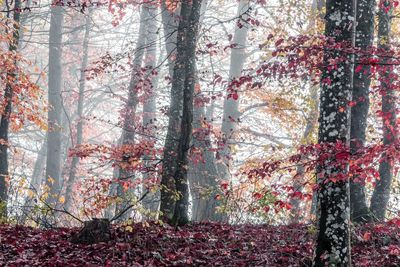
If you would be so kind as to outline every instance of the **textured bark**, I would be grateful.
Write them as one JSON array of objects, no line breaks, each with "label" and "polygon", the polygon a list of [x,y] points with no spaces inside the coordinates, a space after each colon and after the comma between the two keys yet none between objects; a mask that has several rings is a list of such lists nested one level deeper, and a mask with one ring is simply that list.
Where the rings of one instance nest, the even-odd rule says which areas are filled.
[{"label": "textured bark", "polygon": [[[138,92],[140,89],[138,86],[139,79],[142,78],[141,69],[145,52],[146,40],[146,33],[147,23],[150,19],[148,9],[143,5],[140,18],[140,26],[134,57],[132,64],[132,71],[128,91],[128,97],[123,114],[124,118],[122,134],[122,145],[133,145],[135,141],[135,135],[136,129],[135,120],[137,107],[139,103]],[[125,166],[119,168],[119,178],[120,183],[117,188],[117,195],[120,199],[116,206],[116,214],[118,214],[128,206],[131,204],[131,198],[133,197],[134,191],[131,187],[131,182],[136,177],[134,172],[129,165],[132,159],[130,153],[126,153],[123,157],[123,162],[121,163]],[[130,213],[127,212],[119,218],[119,222],[129,218]],[[125,190],[122,183],[128,183],[129,189]]]},{"label": "textured bark", "polygon": [[[397,98],[395,88],[393,88],[390,76],[393,70],[393,66],[387,65],[380,74],[381,90],[383,91],[382,96],[382,112],[384,117],[383,122],[383,145],[392,145],[397,139],[396,110],[396,104]],[[390,191],[393,178],[393,171],[394,159],[384,153],[379,168],[380,179],[377,182],[372,196],[370,209],[375,218],[379,220],[384,220],[390,196]],[[381,51],[383,53],[390,50],[391,21],[392,17],[391,12],[384,12],[381,8],[379,12],[378,37],[378,47]],[[382,57],[381,61],[384,66],[388,59],[387,57]]]},{"label": "textured bark", "polygon": [[[83,141],[83,128],[84,124],[83,115],[83,110],[85,98],[86,77],[86,73],[85,71],[88,65],[89,42],[89,38],[91,27],[91,17],[92,9],[90,8],[86,17],[85,26],[85,30],[83,42],[83,51],[81,67],[80,71],[79,90],[78,97],[77,112],[78,122],[76,128],[76,137],[75,146],[81,145]],[[79,164],[79,157],[73,157],[69,171],[69,176],[66,187],[65,198],[65,207],[68,211],[70,209],[73,203],[73,187],[75,182],[78,164]]]},{"label": "textured bark", "polygon": [[[341,180],[334,182],[329,180],[330,176],[342,173],[346,174],[348,168],[333,167],[330,163],[331,158],[320,164],[317,169],[318,184],[320,188],[318,194],[319,207],[318,232],[314,262],[314,266],[351,266],[349,225],[350,221],[349,192],[349,182]],[[323,72],[321,80],[330,79],[330,83],[321,83],[319,130],[318,144],[335,143],[339,141],[349,145],[349,122],[350,110],[347,104],[351,101],[352,86],[353,60],[352,56],[338,51],[325,51]],[[344,42],[353,44],[354,38],[352,31],[354,24],[355,10],[352,1],[328,0],[326,4],[326,16],[325,35],[332,38],[337,42]],[[331,71],[328,67],[331,61],[343,57],[347,60],[338,62],[337,71]]]},{"label": "textured bark", "polygon": [[50,29],[49,36],[49,61],[48,84],[48,101],[50,107],[48,111],[48,124],[49,130],[47,134],[47,153],[45,182],[49,195],[46,201],[49,205],[57,206],[60,192],[61,166],[61,141],[62,143],[61,130],[62,98],[61,94],[62,86],[62,36],[64,11],[62,7],[54,5],[50,7],[51,11]]},{"label": "textured bark", "polygon": [[169,113],[169,122],[167,135],[164,148],[163,168],[161,184],[161,201],[160,210],[163,216],[163,220],[176,225],[184,225],[189,221],[188,216],[189,194],[187,176],[188,152],[192,136],[193,104],[193,95],[195,83],[195,54],[201,6],[201,1],[194,0],[190,3],[182,2],[181,7],[181,13],[177,36],[177,50],[171,90],[171,101]]},{"label": "textured bark", "polygon": [[[7,83],[5,87],[4,95],[3,97],[5,101],[1,104],[5,106],[2,115],[1,113],[0,126],[0,193],[0,223],[3,218],[7,218],[7,206],[8,190],[6,180],[9,174],[8,169],[8,141],[10,117],[12,110],[13,87],[11,83]],[[13,30],[13,36],[12,41],[9,45],[9,51],[16,52],[18,49],[20,30],[19,24],[20,22],[20,12],[13,12],[13,19],[16,24]],[[7,80],[13,81],[17,78],[15,73],[7,73]],[[21,0],[15,0],[14,5],[14,10],[20,9],[21,5]],[[14,64],[18,64],[15,61]]]},{"label": "textured bark", "polygon": [[[364,147],[366,139],[366,134],[367,120],[369,108],[369,89],[371,81],[371,66],[367,65],[362,65],[361,71],[354,73],[353,90],[353,101],[356,105],[351,108],[351,118],[350,145],[351,153],[355,153]],[[375,0],[357,0],[357,15],[356,38],[355,43],[356,47],[364,51],[373,45],[374,33],[374,18],[374,10],[376,5]],[[351,180],[350,185],[350,190],[351,194],[350,198],[351,216],[353,222],[366,222],[370,220],[369,210],[367,206],[365,194],[365,186],[359,182]],[[363,58],[359,55],[355,55],[355,62],[359,62]],[[355,69],[357,68],[358,64],[355,64]]]}]

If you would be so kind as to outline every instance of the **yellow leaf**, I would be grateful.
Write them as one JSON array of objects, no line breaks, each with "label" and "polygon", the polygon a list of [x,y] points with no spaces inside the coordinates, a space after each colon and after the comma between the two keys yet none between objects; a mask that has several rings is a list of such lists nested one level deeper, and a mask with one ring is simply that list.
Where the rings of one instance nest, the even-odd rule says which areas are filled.
[{"label": "yellow leaf", "polygon": [[65,198],[66,197],[62,196],[59,198],[59,202],[63,204],[65,202]]},{"label": "yellow leaf", "polygon": [[52,184],[53,184],[55,180],[51,177],[49,175],[48,180],[48,182]]}]

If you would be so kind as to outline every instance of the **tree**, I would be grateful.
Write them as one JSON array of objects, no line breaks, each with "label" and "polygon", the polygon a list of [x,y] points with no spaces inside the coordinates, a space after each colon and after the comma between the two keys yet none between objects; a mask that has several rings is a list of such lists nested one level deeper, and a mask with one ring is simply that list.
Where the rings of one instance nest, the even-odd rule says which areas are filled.
[{"label": "tree", "polygon": [[220,175],[224,179],[228,179],[230,175],[229,171],[232,166],[232,146],[234,146],[234,140],[235,132],[240,121],[239,102],[239,90],[241,89],[236,87],[234,81],[242,76],[242,72],[246,58],[246,50],[247,36],[249,28],[248,19],[249,18],[248,13],[250,9],[250,4],[249,0],[240,0],[238,7],[238,18],[232,42],[232,47],[230,60],[229,77],[231,84],[227,92],[226,98],[224,99],[223,116],[221,131],[223,140],[223,147],[219,153],[222,160],[222,164],[218,164],[218,168]]},{"label": "tree", "polygon": [[188,216],[189,194],[187,176],[188,154],[192,137],[193,105],[193,97],[196,79],[195,78],[195,55],[201,5],[202,0],[195,0],[190,3],[184,1],[181,4],[181,16],[177,33],[177,50],[171,88],[171,101],[169,113],[169,121],[167,135],[164,147],[163,167],[161,185],[161,204],[160,209],[164,220],[172,224],[183,225],[189,221]]},{"label": "tree", "polygon": [[[319,208],[318,227],[318,234],[315,253],[314,266],[324,266],[328,265],[347,266],[351,264],[350,253],[350,240],[349,225],[350,221],[349,206],[349,186],[347,174],[347,166],[335,165],[335,155],[331,155],[317,166],[317,180],[319,188],[318,195]],[[319,129],[318,143],[348,144],[349,140],[349,123],[350,109],[348,105],[351,99],[353,58],[341,48],[333,50],[326,50],[324,56],[324,64],[321,82]],[[344,48],[353,45],[354,38],[352,28],[354,27],[355,9],[352,2],[333,0],[327,0],[326,5],[326,14],[325,35],[328,41],[336,43]],[[334,67],[334,71],[330,68],[331,63]]]},{"label": "tree", "polygon": [[48,125],[49,129],[47,135],[47,149],[46,170],[45,183],[49,194],[46,201],[50,205],[57,206],[60,195],[61,163],[61,130],[62,98],[61,94],[62,88],[62,44],[64,12],[63,7],[56,4],[54,4],[50,7],[51,13],[49,36],[49,60],[48,83],[48,101],[49,105],[48,116]]},{"label": "tree", "polygon": [[[361,65],[362,56],[356,53],[355,60],[355,70],[353,83],[352,100],[354,104],[351,109],[350,149],[353,154],[357,152],[364,147],[366,140],[366,134],[367,120],[369,108],[369,92],[371,81],[371,66],[367,64]],[[375,0],[359,0],[357,3],[357,20],[355,47],[359,49],[359,53],[363,53],[373,46],[374,35],[374,19],[370,19],[374,16],[374,10],[376,5]],[[365,222],[370,220],[369,211],[366,202],[365,189],[362,181],[357,181],[360,177],[354,177],[350,182],[350,194],[351,213],[352,221],[357,222]]]},{"label": "tree", "polygon": [[[140,24],[139,33],[136,46],[134,58],[132,64],[131,78],[128,89],[128,97],[123,112],[123,127],[121,139],[122,146],[127,148],[119,167],[118,177],[119,183],[117,189],[117,196],[120,198],[121,202],[116,204],[116,214],[118,214],[126,208],[131,202],[129,198],[132,198],[133,190],[131,189],[132,185],[131,181],[135,180],[134,179],[135,174],[131,167],[132,161],[136,159],[131,155],[129,146],[134,144],[135,140],[136,124],[136,119],[135,121],[137,107],[139,103],[139,98],[138,94],[140,89],[139,80],[143,77],[142,70],[143,59],[145,54],[146,38],[146,29],[148,26],[148,22],[153,19],[146,4],[143,4],[140,17]],[[126,212],[121,218],[121,220],[128,217],[129,213]],[[124,186],[125,183],[128,186]]]},{"label": "tree", "polygon": [[[146,30],[146,48],[144,62],[144,67],[146,71],[144,79],[145,79],[145,99],[143,102],[143,115],[142,122],[145,138],[147,141],[151,141],[155,139],[156,133],[157,110],[156,109],[157,105],[156,101],[157,97],[157,90],[159,79],[156,68],[159,64],[157,64],[157,49],[158,27],[158,23],[156,19],[159,8],[155,6],[147,5],[143,8],[146,8],[149,15]],[[145,208],[151,212],[157,212],[159,205],[159,190],[153,193],[151,188],[145,188],[142,193],[146,194],[146,190],[150,190],[146,197],[142,201]],[[145,172],[143,173],[144,187],[148,183],[154,183],[155,173],[152,169],[156,163],[148,153],[146,153],[143,158],[145,167]]]},{"label": "tree", "polygon": [[[78,98],[77,109],[78,122],[76,128],[76,137],[75,146],[80,146],[83,142],[83,128],[84,124],[83,111],[85,97],[86,77],[86,69],[88,65],[89,51],[89,44],[90,36],[91,24],[92,16],[91,18],[92,8],[89,8],[88,13],[86,16],[84,37],[83,40],[83,51],[81,67],[80,71],[79,88]],[[75,182],[77,169],[79,162],[79,157],[73,156],[71,164],[69,171],[69,177],[67,183],[65,195],[65,208],[69,210],[72,205],[73,197],[73,187]]]},{"label": "tree", "polygon": [[[18,78],[16,73],[10,70],[7,74],[5,89],[3,98],[5,102],[1,104],[5,106],[1,113],[0,126],[0,223],[2,218],[7,218],[7,200],[8,196],[6,180],[9,177],[8,164],[9,128],[13,102],[13,82]],[[21,0],[15,0],[14,5],[13,20],[14,26],[12,30],[12,38],[9,44],[9,51],[12,53],[16,53],[18,48],[19,40],[20,29],[19,25],[20,21],[20,16]],[[14,66],[18,63],[14,60]]]},{"label": "tree", "polygon": [[[388,147],[397,141],[396,104],[397,98],[395,85],[392,78],[393,67],[390,63],[391,35],[391,27],[393,2],[385,0],[380,1],[380,6],[378,16],[379,23],[378,26],[378,51],[380,54],[382,65],[379,73],[380,77],[379,79],[381,87],[382,103],[383,137],[383,144]],[[384,152],[379,167],[379,176],[380,178],[376,183],[371,200],[371,204],[370,209],[375,218],[379,220],[384,220],[389,200],[391,187],[393,176],[394,159],[388,153]]]}]

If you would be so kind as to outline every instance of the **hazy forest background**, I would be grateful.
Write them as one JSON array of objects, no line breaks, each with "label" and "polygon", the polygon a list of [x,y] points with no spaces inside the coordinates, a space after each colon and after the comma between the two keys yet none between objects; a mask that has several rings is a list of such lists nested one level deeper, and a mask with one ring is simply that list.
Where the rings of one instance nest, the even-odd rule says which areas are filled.
[{"label": "hazy forest background", "polygon": [[[399,2],[394,0],[136,0],[62,1],[0,0],[0,242],[0,265],[11,266],[83,266],[84,262],[100,266],[343,266],[398,266],[400,259],[399,179],[398,103],[400,51],[399,38]],[[102,246],[104,253],[96,258],[77,243]],[[61,251],[50,245],[59,246],[61,241],[65,249]],[[158,245],[146,243],[149,238]]]}]

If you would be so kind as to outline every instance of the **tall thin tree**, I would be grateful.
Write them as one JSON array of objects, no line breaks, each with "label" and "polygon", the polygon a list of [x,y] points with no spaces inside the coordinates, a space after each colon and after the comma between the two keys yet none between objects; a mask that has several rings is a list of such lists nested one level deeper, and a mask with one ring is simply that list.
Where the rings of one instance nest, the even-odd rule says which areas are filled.
[{"label": "tall thin tree", "polygon": [[[390,58],[388,53],[391,47],[391,28],[393,1],[381,0],[380,9],[378,15],[379,24],[378,25],[378,44],[379,52],[381,55],[381,67],[379,79],[382,93],[383,145],[392,145],[397,139],[398,132],[396,120],[396,107],[397,97],[396,90],[393,85],[391,75],[393,71],[393,67],[388,62]],[[380,178],[377,182],[372,196],[370,209],[375,218],[379,220],[384,220],[390,196],[390,192],[393,176],[394,159],[390,157],[391,156],[384,152],[379,168],[379,174]],[[383,9],[389,8],[388,12]]]},{"label": "tall thin tree", "polygon": [[180,225],[186,224],[188,220],[189,193],[187,177],[188,155],[189,148],[192,137],[193,105],[193,97],[196,80],[195,72],[196,66],[195,55],[200,15],[201,4],[202,0],[194,0],[190,2],[183,1],[181,4],[181,13],[177,36],[177,53],[173,76],[171,91],[171,100],[168,130],[164,148],[164,153],[163,170],[161,184],[161,202],[160,211],[162,212],[164,220],[170,223]]},{"label": "tall thin tree", "polygon": [[51,13],[49,39],[49,60],[48,83],[48,100],[49,104],[48,117],[48,125],[49,129],[47,135],[47,149],[46,172],[45,181],[48,193],[47,203],[51,205],[57,205],[60,194],[61,164],[61,144],[62,140],[61,133],[62,96],[61,94],[62,88],[62,44],[64,12],[63,7],[56,3],[50,6]]},{"label": "tall thin tree", "polygon": [[[15,81],[18,78],[15,73],[11,72],[12,73],[7,73],[7,80],[11,82],[6,82],[5,89],[3,98],[5,102],[1,104],[5,106],[1,114],[0,125],[0,222],[2,218],[7,218],[7,206],[8,190],[6,180],[9,175],[8,164],[8,152],[9,130],[10,118],[12,110],[13,87],[14,86],[10,83]],[[14,25],[12,36],[9,46],[9,52],[17,52],[19,42],[20,28],[20,22],[21,0],[15,0],[14,3],[13,15]],[[14,64],[18,64],[15,61]]]},{"label": "tall thin tree", "polygon": [[[353,101],[355,104],[351,109],[350,149],[353,154],[364,147],[366,140],[366,134],[367,120],[369,108],[369,92],[371,80],[371,65],[356,64],[362,60],[361,53],[365,53],[365,51],[373,45],[374,33],[374,18],[374,12],[376,4],[374,0],[357,0],[357,18],[356,35],[355,44],[356,48],[360,50],[355,56],[355,69],[353,85]],[[359,177],[354,177],[350,182],[350,199],[351,215],[353,222],[365,222],[370,220],[369,210],[367,206],[364,186],[357,178]]]},{"label": "tall thin tree", "polygon": [[[83,41],[83,51],[81,67],[80,71],[79,90],[78,95],[77,112],[78,120],[76,128],[76,135],[75,146],[81,145],[83,141],[83,132],[84,122],[83,113],[85,96],[86,80],[86,69],[88,65],[89,51],[89,43],[92,18],[91,16],[93,8],[89,8],[85,20],[85,29]],[[79,157],[73,156],[69,172],[65,195],[65,208],[70,209],[72,205],[73,199],[73,187],[75,183],[78,165],[79,163]]]}]

